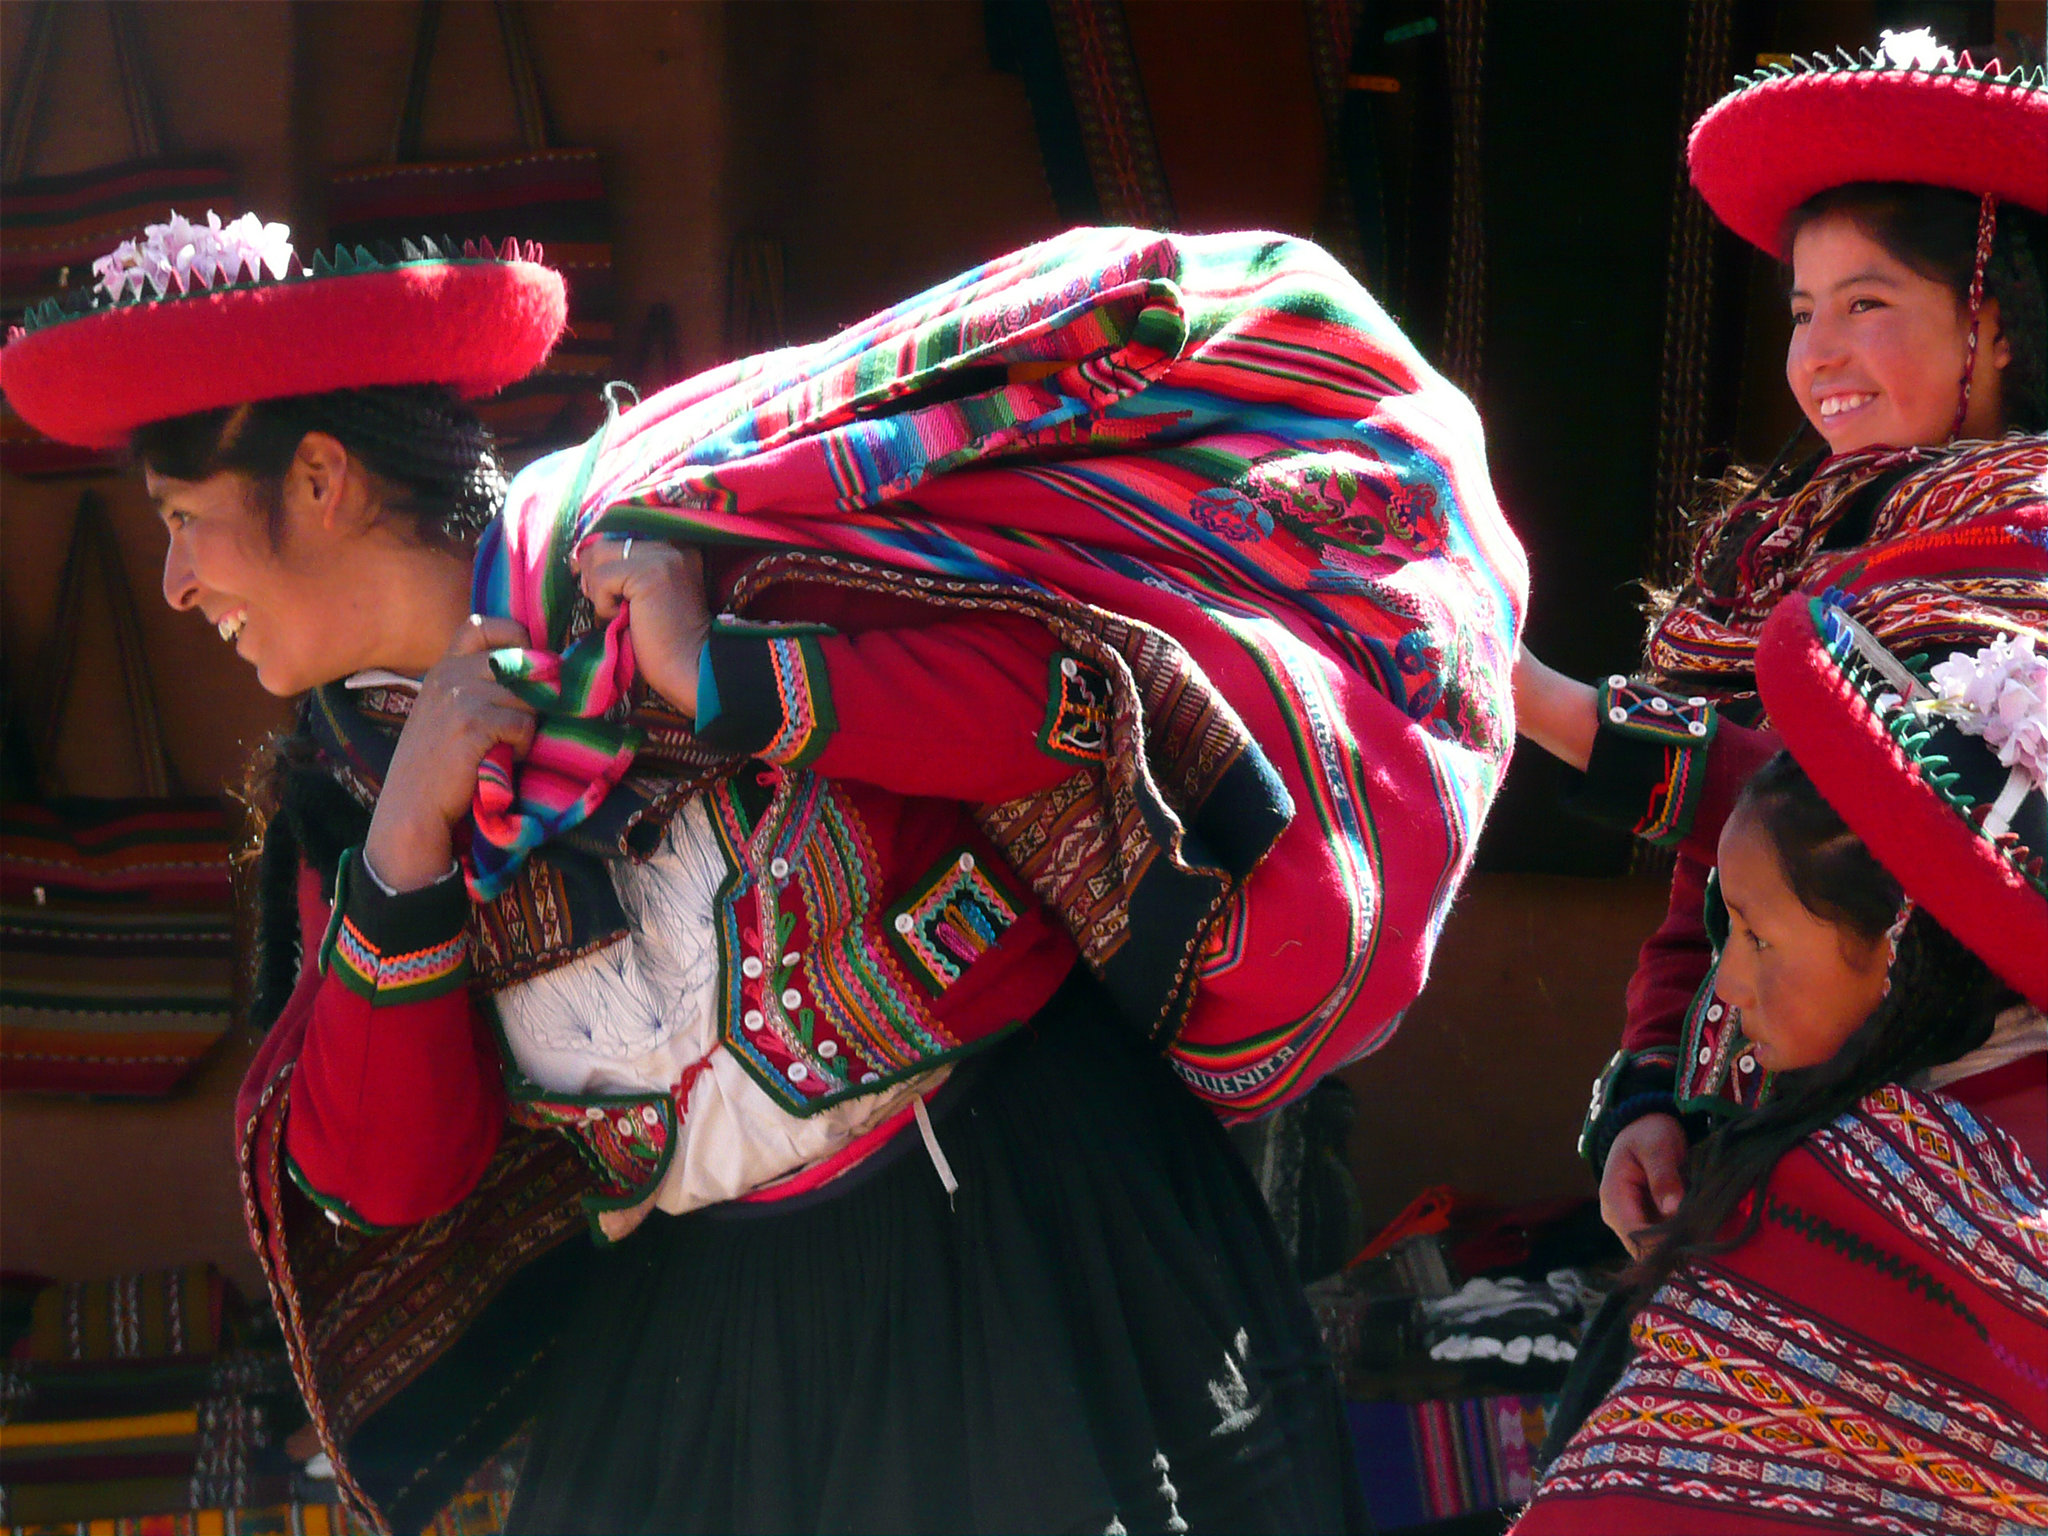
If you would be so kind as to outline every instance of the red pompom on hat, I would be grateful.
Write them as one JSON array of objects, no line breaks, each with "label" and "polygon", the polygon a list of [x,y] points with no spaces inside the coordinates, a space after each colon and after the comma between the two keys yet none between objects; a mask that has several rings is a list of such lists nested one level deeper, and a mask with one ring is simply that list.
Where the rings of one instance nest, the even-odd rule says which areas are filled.
[{"label": "red pompom on hat", "polygon": [[1830,60],[1796,59],[1749,77],[1702,116],[1691,132],[1687,157],[1693,183],[1717,216],[1740,237],[1779,258],[1785,221],[1795,208],[1821,191],[1859,182],[1911,182],[1950,188],[2048,213],[2048,76],[2039,66],[2023,69],[1979,68],[1922,33],[1887,34],[1881,48]]},{"label": "red pompom on hat", "polygon": [[138,426],[193,413],[263,400],[363,387],[439,384],[466,398],[483,397],[523,378],[542,363],[567,323],[566,287],[560,274],[540,263],[538,247],[406,242],[390,250],[317,253],[310,271],[297,269],[282,225],[190,225],[175,217],[96,264],[100,286],[32,309],[0,353],[0,388],[21,418],[51,439],[95,449],[120,447]]},{"label": "red pompom on hat", "polygon": [[1826,599],[1799,594],[1779,604],[1762,630],[1756,653],[1758,691],[1787,748],[1824,798],[1910,897],[2036,1007],[2048,1007],[2048,888],[2042,856],[2048,852],[2048,657],[2035,654],[2033,638],[1986,614],[1979,647],[1909,665],[1889,653],[1849,614]]}]

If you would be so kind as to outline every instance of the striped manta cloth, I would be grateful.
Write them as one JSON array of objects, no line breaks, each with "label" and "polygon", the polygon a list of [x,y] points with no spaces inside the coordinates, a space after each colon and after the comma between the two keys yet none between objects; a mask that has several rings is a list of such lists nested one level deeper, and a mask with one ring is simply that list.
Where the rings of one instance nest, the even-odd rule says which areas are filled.
[{"label": "striped manta cloth", "polygon": [[[1515,738],[1509,677],[1526,599],[1527,563],[1492,494],[1478,416],[1336,261],[1309,243],[1264,232],[1193,237],[1085,227],[986,263],[822,342],[737,361],[672,387],[617,417],[589,444],[539,460],[518,477],[477,558],[476,610],[521,620],[534,648],[496,653],[497,672],[544,717],[530,754],[493,753],[481,771],[467,876],[478,900],[500,892],[529,852],[591,816],[631,768],[635,738],[612,717],[634,675],[629,612],[601,627],[579,618],[572,552],[599,533],[797,552],[849,581],[883,571],[926,589],[1009,594],[1083,626],[1168,638],[1184,662],[1176,676],[1272,764],[1291,804],[1284,832],[1191,935],[1133,935],[1200,951],[1171,1030],[1175,1065],[1194,1089],[1231,1114],[1258,1114],[1382,1041],[1415,994]],[[1197,807],[1177,801],[1156,712],[1109,771],[1147,795],[1168,852]],[[1145,693],[1149,653],[1125,643],[1133,665],[1111,685]]]}]

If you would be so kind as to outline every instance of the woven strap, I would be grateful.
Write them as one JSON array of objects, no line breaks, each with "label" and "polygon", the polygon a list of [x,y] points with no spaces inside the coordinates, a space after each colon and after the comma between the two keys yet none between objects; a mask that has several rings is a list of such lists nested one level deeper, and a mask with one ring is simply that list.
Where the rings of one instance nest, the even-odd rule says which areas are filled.
[{"label": "woven strap", "polygon": [[[552,148],[555,140],[551,118],[539,86],[523,16],[512,0],[494,0],[494,9],[521,139],[529,150]],[[422,122],[441,17],[442,0],[421,0],[403,107],[392,140],[391,160],[400,164],[419,161]]]},{"label": "woven strap", "polygon": [[[1,136],[0,179],[15,182],[26,174],[43,90],[50,71],[58,15],[82,13],[86,8],[75,1],[41,0],[32,13],[23,49],[23,61],[13,87]],[[158,158],[162,153],[160,118],[145,67],[133,4],[110,0],[105,7],[112,36],[116,66],[137,158]]]},{"label": "woven strap", "polygon": [[161,798],[171,794],[171,776],[163,745],[157,700],[142,643],[139,620],[117,542],[103,502],[94,491],[81,494],[59,586],[56,613],[43,662],[44,723],[35,747],[47,794],[55,791],[48,781],[76,666],[90,566],[96,566],[116,647],[134,747],[146,796]]}]

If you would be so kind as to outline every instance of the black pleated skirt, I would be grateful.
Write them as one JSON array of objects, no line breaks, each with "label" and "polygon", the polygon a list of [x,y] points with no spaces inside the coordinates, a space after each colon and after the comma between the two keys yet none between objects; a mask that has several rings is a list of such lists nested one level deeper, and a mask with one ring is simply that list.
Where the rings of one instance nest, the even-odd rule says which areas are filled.
[{"label": "black pleated skirt", "polygon": [[955,1074],[934,1102],[936,1134],[960,1186],[950,1201],[914,1127],[837,1184],[795,1201],[654,1217],[603,1260],[567,1331],[511,1513],[514,1532],[1128,1531],[1309,1532],[1368,1528],[1334,1375],[1255,1185],[1218,1124],[1112,1016],[1093,984],[1077,978],[1031,1024]]}]

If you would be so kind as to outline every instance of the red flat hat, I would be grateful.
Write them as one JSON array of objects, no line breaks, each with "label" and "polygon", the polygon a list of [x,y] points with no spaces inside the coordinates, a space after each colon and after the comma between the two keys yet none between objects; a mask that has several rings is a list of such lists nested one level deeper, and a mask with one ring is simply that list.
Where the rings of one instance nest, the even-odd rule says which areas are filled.
[{"label": "red flat hat", "polygon": [[[1912,899],[2037,1007],[2048,1007],[2048,888],[2042,860],[2048,844],[2048,806],[2040,781],[2048,764],[2047,659],[2034,655],[2033,644],[1986,614],[1981,647],[1909,666],[1892,656],[1839,606],[1800,594],[1776,607],[1758,639],[1756,667],[1760,696],[1787,747],[1823,797]],[[1977,707],[1988,700],[2003,701],[1991,712]]]},{"label": "red flat hat", "polygon": [[1935,44],[1928,34],[1886,35],[1884,46],[1855,58],[1797,60],[1742,79],[1739,88],[1707,111],[1692,129],[1687,156],[1693,183],[1717,216],[1736,233],[1773,256],[1780,256],[1784,222],[1796,207],[1821,191],[1852,183],[1897,181],[1947,187],[2048,213],[2048,77],[2040,66],[2024,69],[1979,68]]},{"label": "red flat hat", "polygon": [[[363,250],[316,255],[311,271],[297,271],[279,225],[259,263],[253,247],[241,265],[200,276],[168,267],[162,240],[143,256],[155,263],[153,280],[136,262],[134,241],[101,264],[102,287],[33,309],[0,352],[0,388],[22,419],[50,438],[88,448],[115,448],[146,423],[248,402],[369,386],[441,384],[467,399],[488,395],[526,376],[542,363],[567,322],[566,288],[560,274],[538,262],[538,247],[470,245],[459,252],[427,240],[373,255]],[[192,248],[173,242],[171,261]],[[181,231],[207,233],[172,217]]]}]

